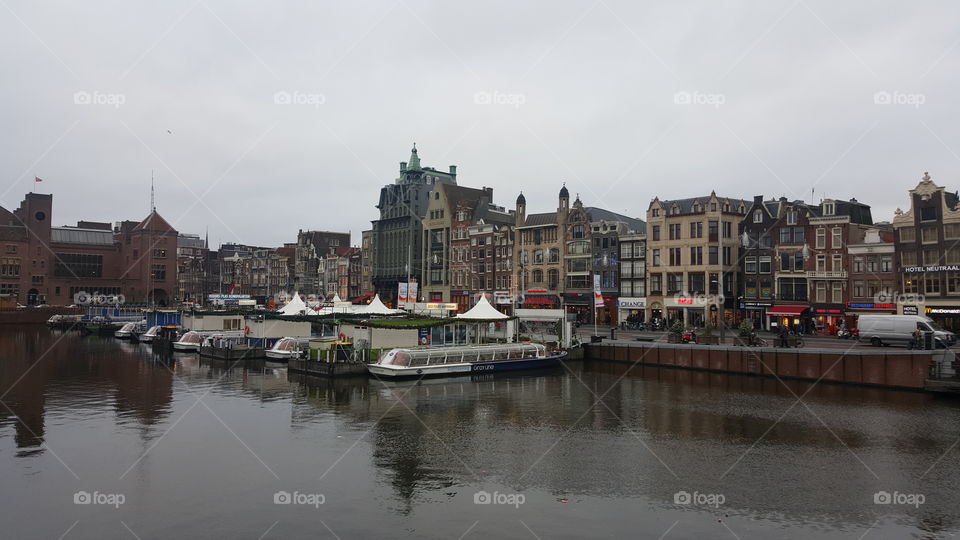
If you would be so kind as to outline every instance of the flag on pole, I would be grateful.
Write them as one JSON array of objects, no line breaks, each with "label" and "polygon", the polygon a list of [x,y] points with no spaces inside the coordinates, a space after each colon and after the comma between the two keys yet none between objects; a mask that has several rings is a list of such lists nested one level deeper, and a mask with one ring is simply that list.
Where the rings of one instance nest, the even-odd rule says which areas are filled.
[{"label": "flag on pole", "polygon": [[38,183],[44,181],[40,178],[35,176],[35,183]]},{"label": "flag on pole", "polygon": [[593,277],[594,283],[594,307],[603,307],[604,302],[601,290],[600,278],[599,274],[594,273]]}]

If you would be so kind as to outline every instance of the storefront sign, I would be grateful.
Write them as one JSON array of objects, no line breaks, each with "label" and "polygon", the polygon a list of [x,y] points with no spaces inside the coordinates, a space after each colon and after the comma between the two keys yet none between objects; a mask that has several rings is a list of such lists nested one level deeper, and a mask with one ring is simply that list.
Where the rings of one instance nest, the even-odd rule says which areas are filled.
[{"label": "storefront sign", "polygon": [[914,305],[906,305],[904,306],[903,307],[903,314],[906,315],[918,315],[918,307]]},{"label": "storefront sign", "polygon": [[927,315],[936,316],[936,315],[947,316],[960,315],[960,306],[943,306],[941,307],[927,307],[925,311]]},{"label": "storefront sign", "polygon": [[618,299],[618,307],[625,309],[642,309],[646,307],[646,302],[645,298],[639,297],[622,297]]},{"label": "storefront sign", "polygon": [[880,303],[855,303],[849,302],[846,304],[848,309],[888,310],[892,310],[896,309],[896,304]]},{"label": "storefront sign", "polygon": [[844,312],[844,308],[842,304],[815,304],[811,310],[815,315],[842,315]]},{"label": "storefront sign", "polygon": [[426,304],[426,309],[431,310],[441,310],[439,309],[448,310],[458,310],[458,304],[454,303],[431,302]]},{"label": "storefront sign", "polygon": [[906,273],[937,272],[956,271],[960,271],[960,265],[933,265],[931,266],[919,266],[903,267],[902,271]]}]

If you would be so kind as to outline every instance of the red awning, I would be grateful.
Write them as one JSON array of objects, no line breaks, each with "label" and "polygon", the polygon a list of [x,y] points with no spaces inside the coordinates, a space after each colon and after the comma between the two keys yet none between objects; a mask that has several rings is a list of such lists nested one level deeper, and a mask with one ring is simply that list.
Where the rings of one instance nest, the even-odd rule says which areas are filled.
[{"label": "red awning", "polygon": [[524,304],[531,305],[552,305],[557,303],[555,297],[529,296],[524,299]]},{"label": "red awning", "polygon": [[772,316],[797,316],[809,308],[808,306],[796,305],[782,305],[780,306],[774,306],[767,311],[767,315]]}]

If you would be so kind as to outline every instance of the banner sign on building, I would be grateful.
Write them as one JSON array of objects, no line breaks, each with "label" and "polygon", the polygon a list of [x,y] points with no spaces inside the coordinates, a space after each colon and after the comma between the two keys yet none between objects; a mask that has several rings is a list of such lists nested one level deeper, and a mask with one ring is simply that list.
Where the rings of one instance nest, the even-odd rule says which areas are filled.
[{"label": "banner sign on building", "polygon": [[404,282],[400,282],[398,285],[398,289],[397,308],[404,308],[408,300],[408,283]]},{"label": "banner sign on building", "polygon": [[931,272],[960,271],[960,265],[934,265],[930,266],[918,266],[904,267],[902,270],[906,273]]},{"label": "banner sign on building", "polygon": [[418,296],[418,283],[415,281],[408,283],[407,297],[407,301],[411,303],[417,302]]},{"label": "banner sign on building", "polygon": [[603,307],[604,303],[601,290],[600,283],[600,274],[593,274],[594,288],[594,307]]}]

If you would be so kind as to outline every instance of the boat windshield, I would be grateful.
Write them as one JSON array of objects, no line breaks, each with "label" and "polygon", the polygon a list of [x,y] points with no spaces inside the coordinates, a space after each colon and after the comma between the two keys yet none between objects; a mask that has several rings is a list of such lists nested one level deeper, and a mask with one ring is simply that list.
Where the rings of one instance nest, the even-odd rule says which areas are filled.
[{"label": "boat windshield", "polygon": [[440,364],[490,362],[542,357],[546,356],[546,348],[539,344],[507,344],[503,345],[475,346],[471,347],[445,347],[414,349],[394,349],[389,352],[378,362],[382,365],[390,365],[406,367],[411,366],[424,366]]},{"label": "boat windshield", "polygon": [[278,343],[274,346],[274,350],[281,351],[292,351],[296,350],[296,340],[287,338],[284,338],[277,342]]},{"label": "boat windshield", "polygon": [[160,328],[160,326],[152,326],[146,333],[146,335],[153,336],[157,335],[158,332]]}]

